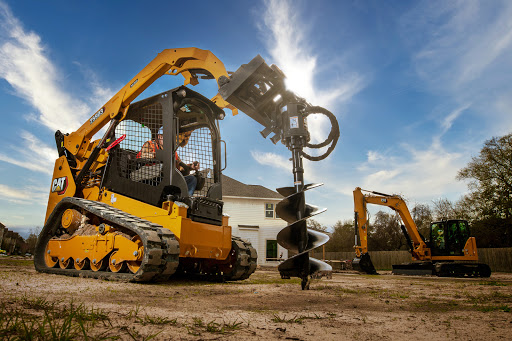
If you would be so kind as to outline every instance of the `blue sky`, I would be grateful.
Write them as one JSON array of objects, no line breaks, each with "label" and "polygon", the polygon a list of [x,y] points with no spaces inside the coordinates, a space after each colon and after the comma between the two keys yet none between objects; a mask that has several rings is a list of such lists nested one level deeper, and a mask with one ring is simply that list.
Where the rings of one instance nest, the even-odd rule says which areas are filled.
[{"label": "blue sky", "polygon": [[[307,201],[329,210],[315,219],[328,226],[353,217],[352,190],[357,186],[367,189],[405,195],[411,206],[441,198],[456,200],[468,190],[466,184],[455,179],[458,170],[477,154],[486,139],[510,133],[512,124],[512,1],[226,1],[192,1],[176,3],[169,1],[90,1],[86,3],[55,0],[50,2],[0,0],[0,151],[0,222],[24,234],[36,226],[42,226],[56,153],[54,133],[57,128],[66,133],[75,130],[163,49],[190,46],[211,50],[232,72],[258,54],[281,68],[288,77],[288,86],[314,105],[322,105],[335,113],[340,123],[341,137],[336,150],[324,162],[305,162],[306,181],[326,184],[307,193]],[[222,136],[228,146],[228,167],[225,174],[245,183],[263,185],[271,189],[292,185],[290,153],[282,144],[274,145],[260,136],[261,126],[243,114],[234,117],[230,115],[222,122]],[[143,93],[140,99],[174,87],[182,83],[182,77],[164,77]],[[310,120],[314,139],[326,137],[326,124],[321,120]],[[216,82],[206,81],[196,88],[211,98],[216,92]]]}]

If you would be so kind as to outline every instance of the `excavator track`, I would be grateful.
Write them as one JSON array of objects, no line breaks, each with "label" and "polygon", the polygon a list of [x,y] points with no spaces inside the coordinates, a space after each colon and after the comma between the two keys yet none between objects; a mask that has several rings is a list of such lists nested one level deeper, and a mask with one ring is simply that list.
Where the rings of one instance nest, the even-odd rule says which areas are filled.
[{"label": "excavator track", "polygon": [[490,277],[491,273],[491,269],[487,264],[479,263],[452,263],[440,262],[435,264],[435,274],[440,277],[476,277],[485,278]]},{"label": "excavator track", "polygon": [[182,258],[180,261],[180,266],[177,274],[181,276],[205,280],[222,281],[235,281],[247,279],[256,270],[257,264],[257,253],[250,243],[232,235],[232,248],[226,260],[221,261],[205,259]]},{"label": "excavator track", "polygon": [[[135,282],[143,282],[165,280],[175,273],[179,263],[179,243],[172,232],[159,225],[129,214],[106,204],[79,198],[68,197],[61,200],[49,217],[41,232],[36,245],[34,261],[36,270],[40,272],[78,277],[82,277]],[[49,267],[45,260],[45,252],[47,244],[52,238],[57,236],[61,228],[61,219],[63,212],[70,208],[80,210],[131,233],[139,238],[144,248],[144,252],[139,269],[134,273],[110,272],[108,266],[106,271],[79,270],[71,268],[63,268]]]}]

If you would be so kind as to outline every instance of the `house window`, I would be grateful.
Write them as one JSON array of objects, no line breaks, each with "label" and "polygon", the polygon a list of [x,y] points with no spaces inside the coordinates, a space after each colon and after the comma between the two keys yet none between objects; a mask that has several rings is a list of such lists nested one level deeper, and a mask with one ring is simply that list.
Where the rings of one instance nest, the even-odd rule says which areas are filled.
[{"label": "house window", "polygon": [[272,203],[265,203],[265,217],[268,218],[274,218],[274,204]]},{"label": "house window", "polygon": [[277,261],[277,240],[267,240],[266,243],[266,260],[269,261]]}]

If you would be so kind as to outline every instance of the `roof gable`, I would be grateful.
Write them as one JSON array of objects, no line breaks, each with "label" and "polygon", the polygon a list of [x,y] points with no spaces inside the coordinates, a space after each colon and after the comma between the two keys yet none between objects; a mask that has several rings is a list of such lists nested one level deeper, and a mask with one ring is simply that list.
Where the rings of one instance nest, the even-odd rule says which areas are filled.
[{"label": "roof gable", "polygon": [[223,196],[247,197],[258,198],[271,198],[282,199],[283,197],[278,193],[274,191],[260,185],[248,185],[222,174],[222,188]]}]

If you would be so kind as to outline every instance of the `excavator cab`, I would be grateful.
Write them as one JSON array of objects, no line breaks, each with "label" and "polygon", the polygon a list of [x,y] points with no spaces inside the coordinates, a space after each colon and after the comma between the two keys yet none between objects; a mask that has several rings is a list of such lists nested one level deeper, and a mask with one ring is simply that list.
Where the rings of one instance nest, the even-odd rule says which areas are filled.
[{"label": "excavator cab", "polygon": [[470,236],[470,231],[468,222],[464,220],[444,220],[437,222],[432,222],[430,226],[430,235],[429,246],[433,256],[461,256],[465,254],[463,250],[466,243]]},{"label": "excavator cab", "polygon": [[[188,216],[195,220],[220,225],[222,221],[222,205],[220,134],[215,120],[224,118],[224,112],[207,98],[185,87],[181,86],[132,104],[129,109],[125,119],[119,123],[115,129],[115,139],[125,138],[110,151],[103,186],[112,191],[161,208],[163,201],[178,201],[186,203],[189,207]],[[185,165],[198,161],[200,167],[199,171],[184,172],[177,163],[177,155]],[[192,196],[189,195],[185,175],[195,176],[198,184]]]}]

